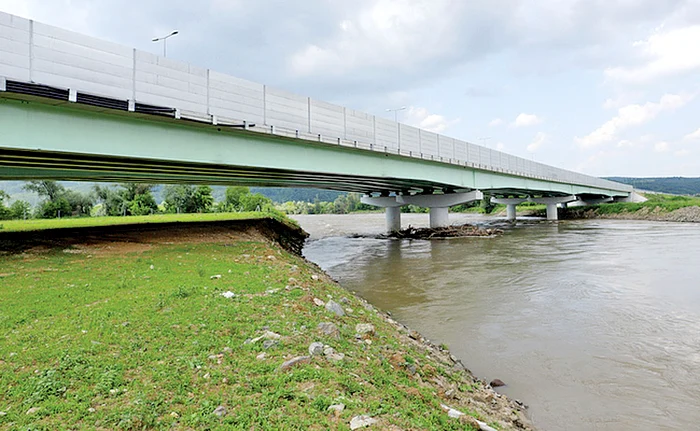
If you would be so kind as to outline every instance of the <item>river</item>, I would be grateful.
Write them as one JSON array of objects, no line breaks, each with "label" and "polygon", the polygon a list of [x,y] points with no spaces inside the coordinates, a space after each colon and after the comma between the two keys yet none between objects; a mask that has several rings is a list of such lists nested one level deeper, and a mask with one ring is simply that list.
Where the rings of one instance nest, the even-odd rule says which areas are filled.
[{"label": "river", "polygon": [[[700,425],[700,224],[601,220],[517,225],[496,238],[467,238],[425,241],[391,240],[348,237],[353,234],[372,235],[384,230],[384,214],[335,216],[294,216],[311,236],[304,253],[343,285],[437,343],[446,343],[476,376],[489,380],[499,378],[508,384],[499,391],[528,404],[532,420],[540,430],[630,430],[649,429],[682,430],[699,429]],[[426,226],[428,214],[411,214],[403,216],[403,225]],[[451,222],[485,222],[480,216],[450,214]]]}]

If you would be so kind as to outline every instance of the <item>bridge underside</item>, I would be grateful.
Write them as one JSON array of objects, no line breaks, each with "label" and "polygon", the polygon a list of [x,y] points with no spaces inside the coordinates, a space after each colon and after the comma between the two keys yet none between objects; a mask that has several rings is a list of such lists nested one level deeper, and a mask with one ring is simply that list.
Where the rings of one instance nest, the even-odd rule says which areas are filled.
[{"label": "bridge underside", "polygon": [[464,192],[479,190],[498,196],[563,196],[584,194],[594,196],[627,196],[625,192],[519,176],[380,152],[278,136],[157,116],[92,107],[63,101],[59,102],[0,93],[0,180],[50,179],[95,181],[171,183],[240,184],[255,186],[313,187],[378,195],[396,194],[405,195]]}]

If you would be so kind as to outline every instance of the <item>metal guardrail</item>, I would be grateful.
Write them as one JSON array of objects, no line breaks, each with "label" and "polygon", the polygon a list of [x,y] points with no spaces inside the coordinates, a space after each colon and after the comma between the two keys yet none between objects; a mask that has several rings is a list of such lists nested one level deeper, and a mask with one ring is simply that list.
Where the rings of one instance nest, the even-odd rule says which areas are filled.
[{"label": "metal guardrail", "polygon": [[630,186],[554,167],[347,108],[320,101],[206,69],[0,12],[0,78],[20,82],[35,83],[79,92],[84,101],[102,97],[125,102],[131,111],[136,106],[168,107],[179,118],[209,122],[213,124],[256,124],[250,130],[271,134],[430,160],[528,178],[628,192],[633,191]]}]

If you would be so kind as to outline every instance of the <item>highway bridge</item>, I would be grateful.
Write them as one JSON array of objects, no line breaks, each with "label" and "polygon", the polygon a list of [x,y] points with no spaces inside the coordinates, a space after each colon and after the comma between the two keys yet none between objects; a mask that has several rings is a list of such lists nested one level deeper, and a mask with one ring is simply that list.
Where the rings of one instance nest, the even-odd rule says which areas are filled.
[{"label": "highway bridge", "polygon": [[411,204],[430,207],[431,227],[447,225],[449,207],[483,198],[484,194],[508,206],[508,218],[515,219],[515,205],[526,200],[546,204],[548,219],[557,219],[557,204],[639,199],[630,186],[554,167],[354,110],[76,33],[0,12],[0,180],[40,179],[230,185],[312,187],[364,193],[363,202],[386,208],[388,230],[400,229],[400,206]]}]

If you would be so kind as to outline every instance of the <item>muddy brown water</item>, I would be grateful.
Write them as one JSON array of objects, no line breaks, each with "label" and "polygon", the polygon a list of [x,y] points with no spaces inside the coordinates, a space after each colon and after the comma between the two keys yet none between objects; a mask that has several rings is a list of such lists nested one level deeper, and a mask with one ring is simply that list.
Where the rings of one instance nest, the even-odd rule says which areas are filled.
[{"label": "muddy brown water", "polygon": [[[349,290],[354,291],[437,343],[445,343],[478,376],[486,379],[499,378],[508,384],[501,392],[529,403],[532,420],[540,430],[636,430],[640,429],[695,430],[700,428],[700,224],[607,220],[568,221],[555,224],[522,225],[511,228],[498,238],[472,238],[420,241],[349,238],[348,234],[379,234],[384,228],[383,214],[337,216],[298,216],[294,218],[312,235],[303,252]],[[425,226],[428,215],[404,215],[404,225]],[[453,221],[489,222],[477,216],[451,215]]]}]

